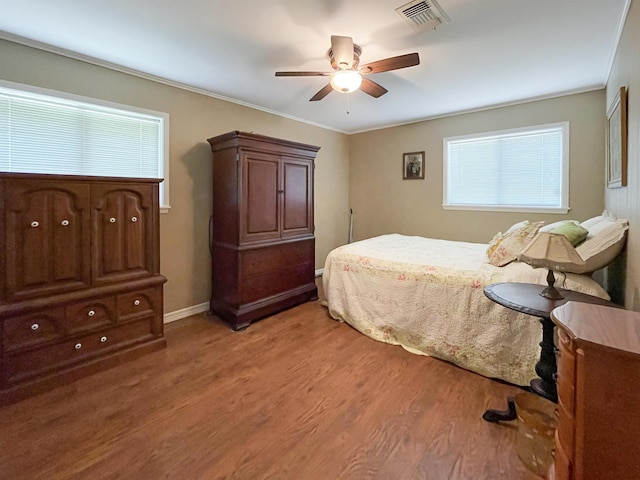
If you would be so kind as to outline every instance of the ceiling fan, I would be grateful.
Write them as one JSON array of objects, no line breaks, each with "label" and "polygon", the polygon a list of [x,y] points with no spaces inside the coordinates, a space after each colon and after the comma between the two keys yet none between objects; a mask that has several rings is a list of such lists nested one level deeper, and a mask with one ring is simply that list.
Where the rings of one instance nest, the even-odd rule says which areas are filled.
[{"label": "ceiling fan", "polygon": [[275,77],[318,76],[330,76],[330,82],[313,96],[309,101],[317,101],[322,99],[333,90],[344,93],[348,93],[360,89],[364,92],[376,98],[386,94],[388,90],[364,76],[369,74],[385,72],[418,65],[420,62],[418,53],[407,54],[380,60],[359,66],[359,60],[362,48],[354,43],[351,37],[341,36],[331,36],[331,47],[327,53],[334,71],[330,72],[305,71],[276,72]]}]

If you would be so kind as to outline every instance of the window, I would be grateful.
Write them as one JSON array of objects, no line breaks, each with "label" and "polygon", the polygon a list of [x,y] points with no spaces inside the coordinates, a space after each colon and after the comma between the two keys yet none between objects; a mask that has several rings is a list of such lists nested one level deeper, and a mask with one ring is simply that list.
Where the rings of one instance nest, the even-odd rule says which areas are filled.
[{"label": "window", "polygon": [[565,122],[495,132],[444,138],[443,144],[444,160],[444,191],[443,208],[448,209],[505,211],[552,213],[567,213],[568,207],[569,123]]},{"label": "window", "polygon": [[160,205],[164,212],[169,208],[168,133],[169,118],[168,114],[141,109],[2,81],[0,85],[0,171],[9,172],[125,177],[164,178],[160,186]]}]

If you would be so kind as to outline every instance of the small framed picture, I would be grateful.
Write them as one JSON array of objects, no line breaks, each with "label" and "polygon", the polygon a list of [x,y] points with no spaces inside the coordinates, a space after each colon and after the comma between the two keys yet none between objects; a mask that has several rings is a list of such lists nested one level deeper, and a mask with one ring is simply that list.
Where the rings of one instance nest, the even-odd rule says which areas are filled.
[{"label": "small framed picture", "polygon": [[425,150],[420,152],[411,152],[403,154],[403,179],[424,179],[425,155]]}]

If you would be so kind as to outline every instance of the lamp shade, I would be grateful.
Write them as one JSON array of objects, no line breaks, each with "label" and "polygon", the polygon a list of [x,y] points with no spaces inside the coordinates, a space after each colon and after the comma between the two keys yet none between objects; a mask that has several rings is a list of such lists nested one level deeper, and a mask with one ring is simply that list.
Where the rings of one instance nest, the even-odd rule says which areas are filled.
[{"label": "lamp shade", "polygon": [[353,92],[359,88],[362,82],[362,78],[361,74],[353,70],[339,70],[331,75],[330,82],[333,89],[340,92],[347,93]]},{"label": "lamp shade", "polygon": [[539,232],[529,244],[518,255],[518,260],[526,263],[534,267],[542,267],[558,271],[562,271],[571,267],[584,265],[585,262],[564,235],[547,232]]}]

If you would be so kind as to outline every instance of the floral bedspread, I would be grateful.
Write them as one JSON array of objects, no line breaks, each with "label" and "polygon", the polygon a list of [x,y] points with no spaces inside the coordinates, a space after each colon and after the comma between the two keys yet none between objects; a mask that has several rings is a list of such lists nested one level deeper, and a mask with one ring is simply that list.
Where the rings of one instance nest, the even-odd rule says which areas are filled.
[{"label": "floral bedspread", "polygon": [[[328,255],[323,272],[323,286],[330,315],[335,319],[346,322],[364,334],[379,341],[402,346],[410,352],[434,356],[488,377],[501,379],[519,385],[527,385],[536,375],[534,367],[539,358],[542,332],[539,319],[507,309],[484,297],[483,286],[500,282],[520,282],[546,285],[546,269],[532,269],[528,264],[516,262],[503,267],[489,265],[485,252],[487,245],[390,234],[357,242],[337,248]],[[590,277],[570,274],[559,274],[555,285],[608,299],[606,291]]]}]

